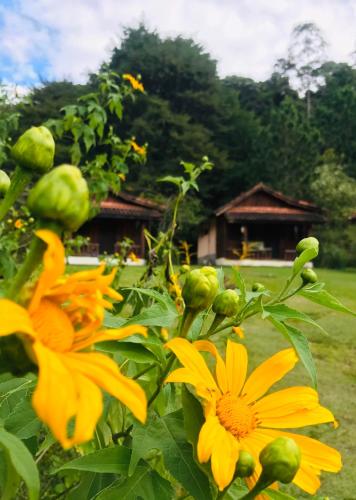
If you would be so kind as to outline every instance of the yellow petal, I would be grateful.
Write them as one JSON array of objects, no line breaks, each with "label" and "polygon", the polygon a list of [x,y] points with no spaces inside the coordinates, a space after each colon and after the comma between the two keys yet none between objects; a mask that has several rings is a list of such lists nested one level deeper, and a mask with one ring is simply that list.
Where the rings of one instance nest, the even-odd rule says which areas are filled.
[{"label": "yellow petal", "polygon": [[260,417],[271,417],[287,415],[296,411],[315,408],[319,403],[318,393],[313,389],[309,387],[292,387],[290,388],[284,389],[265,396],[255,403],[254,410],[258,413]]},{"label": "yellow petal", "polygon": [[220,428],[221,426],[219,422],[218,417],[212,416],[207,418],[200,431],[198,440],[197,451],[198,459],[200,463],[205,463],[210,459],[211,455],[216,439],[220,432]]},{"label": "yellow petal", "polygon": [[46,292],[48,290],[52,287],[60,276],[64,273],[65,267],[65,254],[62,242],[56,234],[48,230],[36,230],[36,236],[41,239],[47,244],[47,248],[44,254],[43,261],[44,268],[37,283],[29,308],[30,313],[36,309],[41,299]]},{"label": "yellow petal", "polygon": [[247,352],[245,347],[241,344],[233,342],[228,339],[226,354],[226,368],[228,385],[228,389],[233,395],[238,396],[245,382],[247,370],[248,360]]},{"label": "yellow petal", "polygon": [[35,342],[32,347],[37,359],[39,370],[38,384],[34,393],[32,401],[34,408],[40,419],[49,426],[53,434],[62,445],[64,447],[70,447],[71,443],[67,436],[67,425],[69,420],[74,417],[78,409],[77,402],[77,391],[72,374],[62,362],[62,355],[54,352],[45,347],[39,342]]},{"label": "yellow petal", "polygon": [[205,362],[204,359],[198,351],[188,340],[180,338],[175,338],[164,345],[169,349],[173,351],[183,366],[192,372],[196,377],[200,379],[201,383],[205,385],[207,389],[214,391],[218,391],[218,387]]},{"label": "yellow petal", "polygon": [[67,353],[65,361],[67,366],[72,370],[81,373],[107,392],[118,399],[130,409],[137,419],[143,422],[146,420],[146,412],[147,406],[145,393],[141,387],[137,383],[121,374],[118,367],[112,359],[102,354],[93,352],[91,353]]},{"label": "yellow petal", "polygon": [[129,326],[117,329],[110,329],[102,330],[96,333],[90,337],[75,344],[74,349],[76,351],[81,350],[93,344],[105,341],[120,340],[126,338],[135,334],[139,334],[147,337],[147,328],[143,326],[136,325]]},{"label": "yellow petal", "polygon": [[260,417],[260,427],[274,428],[297,428],[324,423],[333,422],[335,421],[332,413],[327,409],[319,405],[316,408],[297,411],[288,415],[272,417]]},{"label": "yellow petal", "polygon": [[242,391],[246,398],[246,402],[250,403],[255,401],[268,391],[270,387],[279,380],[294,367],[298,359],[294,349],[288,349],[281,351],[268,359],[256,368],[249,377]]},{"label": "yellow petal", "polygon": [[73,374],[75,383],[78,390],[78,410],[75,423],[75,431],[72,439],[70,439],[71,445],[84,443],[92,439],[96,425],[103,411],[102,394],[100,389],[89,378],[77,373]]},{"label": "yellow petal", "polygon": [[320,482],[319,475],[318,471],[309,466],[302,464],[292,482],[308,493],[312,495],[316,493],[320,486]]},{"label": "yellow petal", "polygon": [[214,479],[220,491],[223,491],[226,486],[229,485],[233,478],[239,454],[239,443],[232,435],[221,426],[219,426],[219,430],[216,436],[215,443],[212,450],[211,459],[211,466]]},{"label": "yellow petal", "polygon": [[0,299],[0,336],[6,336],[18,332],[27,334],[35,338],[35,333],[32,324],[31,319],[26,309],[11,301],[7,299]]},{"label": "yellow petal", "polygon": [[216,363],[216,377],[220,388],[223,394],[228,391],[228,384],[226,371],[225,364],[222,359],[216,347],[212,342],[208,341],[200,340],[202,341],[197,341],[193,343],[193,346],[200,351],[210,352],[215,357]]}]

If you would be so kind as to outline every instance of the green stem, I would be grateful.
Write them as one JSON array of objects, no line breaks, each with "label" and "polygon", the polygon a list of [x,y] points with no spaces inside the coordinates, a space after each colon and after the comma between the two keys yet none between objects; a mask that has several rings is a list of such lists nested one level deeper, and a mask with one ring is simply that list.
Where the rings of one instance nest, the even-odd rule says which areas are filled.
[{"label": "green stem", "polygon": [[[35,236],[31,243],[29,250],[23,262],[14,278],[12,280],[5,294],[8,299],[15,300],[25,283],[28,281],[36,267],[41,263],[44,252],[47,246],[45,242],[36,236]],[[39,226],[51,230],[58,235],[61,231],[57,223],[47,221],[46,223],[40,223]]]},{"label": "green stem", "polygon": [[179,333],[178,337],[182,337],[184,338],[186,337],[193,322],[197,315],[197,311],[196,310],[192,310],[188,308],[185,308],[181,322]]},{"label": "green stem", "polygon": [[139,378],[157,366],[156,364],[152,364],[141,371],[132,377],[133,380],[135,380]]},{"label": "green stem", "polygon": [[175,357],[173,353],[170,353],[168,361],[166,367],[161,376],[159,379],[157,386],[154,392],[149,399],[147,404],[147,408],[149,408],[152,404],[160,392],[167,376],[175,360]]},{"label": "green stem", "polygon": [[2,221],[10,209],[18,199],[21,194],[27,185],[30,181],[33,175],[31,171],[22,169],[21,167],[17,166],[11,178],[11,184],[0,206],[0,221]]}]

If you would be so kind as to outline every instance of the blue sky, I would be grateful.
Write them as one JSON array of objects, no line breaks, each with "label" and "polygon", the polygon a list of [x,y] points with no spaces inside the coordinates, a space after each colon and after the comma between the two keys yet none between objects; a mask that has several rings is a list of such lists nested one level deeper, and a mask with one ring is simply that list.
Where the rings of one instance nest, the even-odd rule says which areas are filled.
[{"label": "blue sky", "polygon": [[322,30],[329,44],[328,51],[330,58],[339,61],[348,61],[350,53],[356,49],[356,0],[150,0],[0,0],[0,80],[11,85],[15,84],[21,87],[30,87],[42,80],[71,79],[76,82],[84,82],[89,71],[95,71],[109,55],[111,49],[120,38],[124,26],[134,26],[143,20],[151,29],[156,29],[164,35],[173,36],[180,34],[192,37],[206,48],[218,62],[220,75],[235,74],[261,79],[268,77],[277,58],[286,55],[290,32],[297,23],[308,21],[315,22]]}]

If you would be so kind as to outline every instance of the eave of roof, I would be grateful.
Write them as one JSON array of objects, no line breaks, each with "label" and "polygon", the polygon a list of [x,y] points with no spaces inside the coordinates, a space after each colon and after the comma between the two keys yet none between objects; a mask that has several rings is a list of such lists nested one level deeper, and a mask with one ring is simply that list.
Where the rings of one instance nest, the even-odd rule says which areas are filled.
[{"label": "eave of roof", "polygon": [[[268,186],[263,183],[258,183],[252,188],[248,191],[242,193],[228,203],[217,209],[215,213],[218,216],[226,213],[231,211],[232,209],[236,209],[240,203],[254,194],[260,191],[262,191],[292,207],[300,208],[305,212],[317,212],[320,210],[315,205],[311,203],[304,200],[297,200],[289,197],[278,191],[274,190]],[[259,208],[265,210],[271,207],[255,207],[249,206],[250,211]]]}]

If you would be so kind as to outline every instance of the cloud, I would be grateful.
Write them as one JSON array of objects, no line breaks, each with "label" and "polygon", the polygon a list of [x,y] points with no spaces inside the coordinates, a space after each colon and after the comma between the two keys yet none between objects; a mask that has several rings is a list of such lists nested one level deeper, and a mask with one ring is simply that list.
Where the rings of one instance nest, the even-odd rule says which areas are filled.
[{"label": "cloud", "polygon": [[103,61],[109,58],[110,50],[120,38],[124,26],[134,26],[143,20],[151,29],[156,29],[164,36],[175,36],[181,34],[192,37],[203,45],[218,62],[218,67],[220,75],[235,74],[261,79],[267,78],[271,72],[275,61],[286,54],[291,31],[298,22],[314,21],[322,30],[329,44],[329,53],[331,58],[338,61],[345,60],[355,47],[356,4],[353,0],[273,0],[199,0],[96,0],[14,0],[0,7],[0,27],[2,44],[0,50],[1,78],[20,84],[31,84],[41,79],[56,79],[67,78],[79,82],[85,81],[89,72],[97,69]]}]

